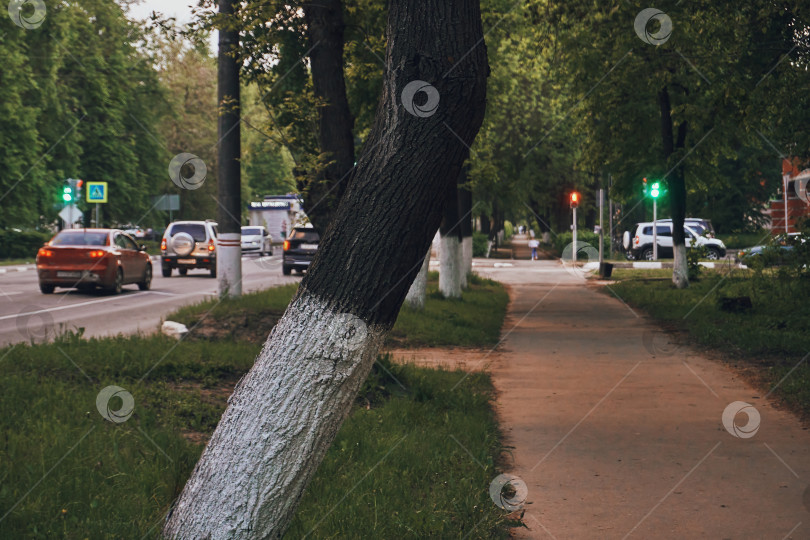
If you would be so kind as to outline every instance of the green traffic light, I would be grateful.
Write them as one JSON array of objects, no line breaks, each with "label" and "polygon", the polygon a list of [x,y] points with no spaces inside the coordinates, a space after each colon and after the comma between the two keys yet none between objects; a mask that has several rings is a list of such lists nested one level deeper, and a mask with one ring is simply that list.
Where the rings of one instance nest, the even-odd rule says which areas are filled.
[{"label": "green traffic light", "polygon": [[72,192],[72,188],[65,186],[63,189],[63,193],[62,197],[65,202],[71,202],[73,197]]},{"label": "green traffic light", "polygon": [[650,193],[652,198],[657,198],[660,194],[660,183],[656,182],[652,184]]}]

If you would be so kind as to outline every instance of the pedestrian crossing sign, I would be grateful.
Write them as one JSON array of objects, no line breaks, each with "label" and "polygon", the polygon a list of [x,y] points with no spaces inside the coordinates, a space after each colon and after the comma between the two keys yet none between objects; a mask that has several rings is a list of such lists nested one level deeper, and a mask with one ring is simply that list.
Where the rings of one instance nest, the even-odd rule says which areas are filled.
[{"label": "pedestrian crossing sign", "polygon": [[107,182],[86,182],[87,203],[108,203],[108,186]]}]

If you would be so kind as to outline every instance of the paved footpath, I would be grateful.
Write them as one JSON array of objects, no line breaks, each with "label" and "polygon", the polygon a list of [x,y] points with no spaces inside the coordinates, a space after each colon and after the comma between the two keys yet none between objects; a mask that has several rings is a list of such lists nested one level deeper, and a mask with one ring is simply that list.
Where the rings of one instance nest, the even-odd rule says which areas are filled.
[{"label": "paved footpath", "polygon": [[[598,292],[579,275],[566,270],[558,261],[512,260],[510,266],[477,265],[476,271],[509,285],[512,302],[504,330],[505,339],[491,369],[498,392],[498,409],[505,430],[506,444],[514,447],[510,471],[527,483],[528,495],[524,521],[529,528],[515,531],[518,538],[594,539],[772,539],[810,539],[810,435],[792,414],[776,409],[765,393],[754,389],[725,367],[669,340],[652,322],[634,312],[615,297]],[[758,431],[750,438],[736,437],[723,426],[723,411],[736,401],[751,404],[760,418]],[[747,414],[737,414],[735,426],[746,430]]]}]

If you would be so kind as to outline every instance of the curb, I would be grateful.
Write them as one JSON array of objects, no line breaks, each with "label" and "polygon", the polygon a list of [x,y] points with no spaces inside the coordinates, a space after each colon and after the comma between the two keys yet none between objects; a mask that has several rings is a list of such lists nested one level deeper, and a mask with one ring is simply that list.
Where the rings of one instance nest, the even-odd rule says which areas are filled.
[{"label": "curb", "polygon": [[35,265],[31,264],[32,265],[18,266],[0,267],[0,274],[3,274],[15,272],[21,272],[36,268]]}]

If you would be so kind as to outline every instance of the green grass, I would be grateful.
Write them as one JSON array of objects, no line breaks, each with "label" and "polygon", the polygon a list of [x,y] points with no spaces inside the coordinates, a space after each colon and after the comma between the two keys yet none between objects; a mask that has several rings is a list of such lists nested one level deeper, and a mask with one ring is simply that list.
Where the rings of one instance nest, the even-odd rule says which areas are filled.
[{"label": "green grass", "polygon": [[[252,341],[235,332],[226,339],[188,338],[179,342],[161,335],[83,340],[80,334],[64,334],[53,344],[17,346],[0,350],[0,470],[0,516],[11,510],[0,522],[1,538],[125,538],[156,537],[169,506],[182,488],[225,407],[234,383],[251,367],[266,333]],[[497,474],[496,461],[502,450],[493,407],[493,388],[489,375],[477,373],[465,377],[462,373],[393,364],[381,357],[303,499],[287,537],[394,538],[507,538],[510,523],[489,498],[488,485]],[[226,323],[245,321],[252,334],[278,318],[295,290],[294,284],[222,302],[211,301],[179,310],[167,318],[198,326],[194,333]],[[492,282],[476,280],[462,303],[429,296],[426,316],[438,318],[465,311],[505,309],[506,291]],[[117,384],[133,395],[135,406],[133,416],[119,425],[102,419],[95,404],[99,390]],[[444,327],[465,344],[476,343],[474,324],[490,341],[504,318],[465,314]],[[435,339],[435,329],[410,322],[405,335],[429,342]],[[119,409],[120,401],[114,397],[110,408]],[[499,298],[494,304],[485,300],[488,294]]]},{"label": "green grass", "polygon": [[[735,270],[731,273],[707,272],[701,280],[693,282],[687,290],[676,290],[669,280],[648,280],[635,276],[610,286],[616,294],[632,306],[641,308],[670,328],[685,331],[691,341],[722,353],[729,360],[741,361],[761,387],[769,389],[791,371],[810,351],[810,304],[806,301],[810,294],[810,283],[805,279],[791,279],[778,270],[768,270],[759,275],[752,271]],[[776,394],[805,414],[810,414],[810,366],[806,360],[776,389]],[[720,310],[719,297],[750,297],[753,306],[750,310],[738,313]],[[646,276],[655,271],[645,271]]]},{"label": "green grass", "polygon": [[461,300],[444,299],[438,291],[438,273],[432,271],[429,275],[426,304],[424,311],[417,311],[403,305],[397,321],[388,338],[388,345],[399,347],[435,347],[452,346],[475,347],[492,347],[498,342],[509,299],[505,288],[497,282],[471,275],[468,289],[463,292]]},{"label": "green grass", "polygon": [[[429,276],[425,310],[419,311],[403,306],[387,341],[388,345],[394,347],[436,347],[451,346],[474,347],[492,347],[498,342],[509,299],[505,288],[497,282],[472,275],[469,282],[469,288],[463,292],[461,300],[444,299],[438,291],[438,273],[432,271]],[[215,299],[182,308],[166,318],[183,323],[190,328],[198,325],[204,335],[211,331],[217,339],[249,339],[254,336],[263,342],[276,319],[280,317],[298,286],[294,284],[243,295],[240,299],[219,301]]]},{"label": "green grass", "polygon": [[35,257],[29,257],[31,258],[5,259],[0,259],[0,267],[4,266],[21,265],[31,264],[35,263]]}]

